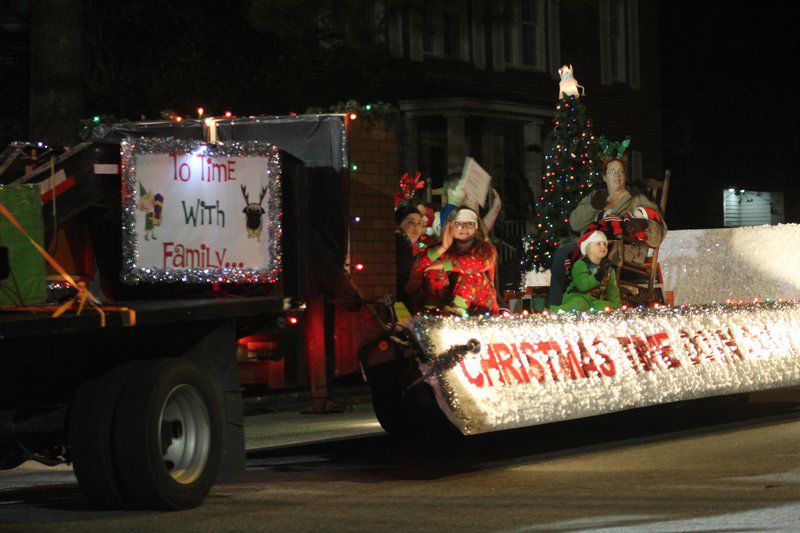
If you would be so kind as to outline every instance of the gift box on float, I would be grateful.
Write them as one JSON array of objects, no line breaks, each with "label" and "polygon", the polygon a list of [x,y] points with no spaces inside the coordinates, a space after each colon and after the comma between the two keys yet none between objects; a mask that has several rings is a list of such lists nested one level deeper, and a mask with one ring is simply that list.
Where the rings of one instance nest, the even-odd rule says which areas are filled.
[{"label": "gift box on float", "polygon": [[[0,215],[0,271],[0,306],[16,306],[38,304],[44,302],[46,298],[45,260],[27,237],[5,216]],[[33,185],[7,186],[0,185],[0,202],[10,213],[19,224],[38,245],[43,246],[44,236],[40,191],[38,187]]]},{"label": "gift box on float", "polygon": [[549,291],[549,286],[537,287],[527,286],[524,291],[518,291],[508,290],[504,292],[504,298],[508,306],[509,310],[515,313],[520,313],[524,311],[536,313],[543,311],[547,306],[547,302]]}]

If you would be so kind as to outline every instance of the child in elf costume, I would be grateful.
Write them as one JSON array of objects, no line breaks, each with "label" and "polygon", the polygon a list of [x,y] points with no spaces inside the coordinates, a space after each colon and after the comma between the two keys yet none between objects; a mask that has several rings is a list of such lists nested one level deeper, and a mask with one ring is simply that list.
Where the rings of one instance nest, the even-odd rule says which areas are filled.
[{"label": "child in elf costume", "polygon": [[602,231],[595,230],[584,235],[579,241],[580,250],[583,257],[575,263],[572,269],[572,280],[565,293],[562,304],[558,306],[554,305],[549,308],[550,312],[567,311],[573,311],[603,310],[607,308],[618,309],[621,304],[619,291],[614,270],[607,258],[608,250],[608,240]]}]

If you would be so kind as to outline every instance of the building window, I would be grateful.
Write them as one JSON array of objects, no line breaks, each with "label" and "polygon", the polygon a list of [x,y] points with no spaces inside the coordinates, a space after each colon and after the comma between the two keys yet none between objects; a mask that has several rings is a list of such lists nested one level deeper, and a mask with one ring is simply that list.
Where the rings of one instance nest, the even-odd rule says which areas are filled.
[{"label": "building window", "polygon": [[390,54],[394,57],[404,57],[403,40],[403,22],[402,11],[396,9],[391,11],[383,11],[382,15],[384,24],[386,27],[388,45]]},{"label": "building window", "polygon": [[461,58],[461,22],[458,17],[455,20],[449,16],[444,16],[443,21],[443,41],[444,55],[448,57],[456,57]]},{"label": "building window", "polygon": [[625,0],[616,0],[611,3],[610,18],[609,36],[611,51],[609,59],[611,70],[611,81],[627,82],[628,75],[627,74],[628,67],[627,56],[627,44],[628,27],[626,3]]},{"label": "building window", "polygon": [[505,0],[503,4],[503,48],[505,64],[509,66],[545,70],[545,4],[544,0]]},{"label": "building window", "polygon": [[731,188],[723,191],[723,205],[724,227],[731,227],[752,226],[770,224],[778,224],[784,222],[784,203],[783,192],[762,192]]},{"label": "building window", "polygon": [[411,38],[421,40],[421,51],[423,55],[448,59],[469,60],[469,34],[467,25],[468,21],[466,14],[463,9],[447,9],[442,5],[437,3],[418,13],[416,17],[416,27]]},{"label": "building window", "polygon": [[526,66],[542,67],[543,50],[544,46],[543,18],[543,2],[537,1],[535,2],[521,2],[520,33],[519,39],[521,48],[520,55],[521,63]]},{"label": "building window", "polygon": [[625,83],[634,88],[639,88],[639,42],[638,19],[638,0],[600,0],[599,7],[600,22],[601,80],[603,84],[620,83]]},{"label": "building window", "polygon": [[319,36],[319,42],[321,47],[327,49],[337,48],[344,45],[347,31],[345,20],[340,11],[335,9],[330,5],[325,5],[318,11],[317,21]]},{"label": "building window", "polygon": [[374,0],[365,4],[364,8],[355,13],[352,9],[348,11],[335,2],[329,2],[321,7],[318,13],[317,19],[320,42],[321,47],[328,49],[341,47],[346,45],[357,48],[386,47],[391,55],[397,57],[403,57],[403,28],[402,13],[400,9],[395,7],[387,7],[385,0]]},{"label": "building window", "polygon": [[555,69],[560,55],[560,49],[558,25],[559,15],[558,1],[554,0],[506,0],[499,2],[493,7],[495,23],[492,28],[493,58],[493,69],[500,72],[509,67],[545,71],[547,67],[548,42],[549,43],[550,67]]}]

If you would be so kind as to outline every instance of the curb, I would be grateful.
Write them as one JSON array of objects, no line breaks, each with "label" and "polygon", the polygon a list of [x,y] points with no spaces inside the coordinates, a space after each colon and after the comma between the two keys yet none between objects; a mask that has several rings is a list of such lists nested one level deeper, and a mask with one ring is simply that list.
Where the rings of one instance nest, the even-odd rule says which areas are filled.
[{"label": "curb", "polygon": [[[250,415],[281,412],[302,411],[309,409],[312,404],[312,398],[310,390],[305,390],[277,392],[268,394],[260,394],[243,392],[242,402],[244,415]],[[330,400],[334,402],[340,401],[345,406],[372,402],[369,386],[357,386],[337,388],[332,391]]]}]

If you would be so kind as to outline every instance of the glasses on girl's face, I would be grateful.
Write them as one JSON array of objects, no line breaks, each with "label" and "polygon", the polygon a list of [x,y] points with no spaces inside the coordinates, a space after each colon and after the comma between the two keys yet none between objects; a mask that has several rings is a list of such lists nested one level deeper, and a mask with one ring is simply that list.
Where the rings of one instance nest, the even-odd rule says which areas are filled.
[{"label": "glasses on girl's face", "polygon": [[477,223],[469,221],[459,221],[454,223],[454,227],[458,229],[473,229],[477,228]]},{"label": "glasses on girl's face", "polygon": [[609,170],[608,169],[607,174],[613,176],[623,176],[626,174],[625,173],[624,169],[618,169],[620,170],[612,169],[614,170]]}]

